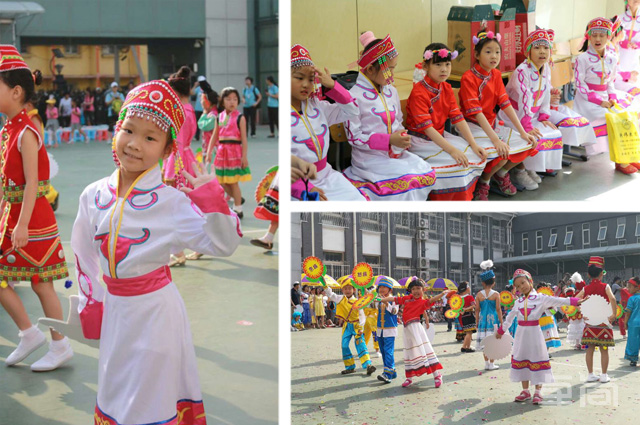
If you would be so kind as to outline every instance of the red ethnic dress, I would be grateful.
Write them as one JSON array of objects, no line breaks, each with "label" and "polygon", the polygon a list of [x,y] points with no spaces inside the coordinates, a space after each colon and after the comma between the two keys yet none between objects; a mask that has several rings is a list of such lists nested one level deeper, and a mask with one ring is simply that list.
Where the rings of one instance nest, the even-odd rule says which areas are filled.
[{"label": "red ethnic dress", "polygon": [[[55,217],[52,209],[45,197],[49,190],[49,160],[40,133],[23,109],[19,114],[7,122],[2,131],[1,146],[2,161],[0,166],[3,190],[2,209],[2,218],[0,224],[1,251],[0,256],[0,278],[4,281],[51,281],[68,277],[68,272]],[[31,130],[37,137],[39,145],[38,154],[38,180],[37,197],[28,227],[29,239],[25,248],[13,249],[11,237],[21,212],[26,181],[24,176],[22,156],[20,150],[22,137],[27,130]]]}]

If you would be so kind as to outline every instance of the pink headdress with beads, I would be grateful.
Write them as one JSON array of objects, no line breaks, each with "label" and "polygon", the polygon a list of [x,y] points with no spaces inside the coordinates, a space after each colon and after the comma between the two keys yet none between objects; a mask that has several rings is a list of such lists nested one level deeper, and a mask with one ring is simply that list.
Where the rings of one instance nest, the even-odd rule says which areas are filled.
[{"label": "pink headdress with beads", "polygon": [[547,45],[551,50],[555,35],[553,30],[538,29],[529,34],[525,42],[524,49],[525,52],[529,52],[532,47],[539,45]]},{"label": "pink headdress with beads", "polygon": [[612,32],[613,23],[609,19],[600,17],[601,18],[596,18],[590,21],[587,27],[586,33],[585,34],[585,38],[593,32],[603,32],[610,36]]},{"label": "pink headdress with beads", "polygon": [[482,40],[486,38],[491,39],[496,39],[499,43],[502,39],[502,38],[501,34],[496,34],[491,31],[487,31],[489,32],[482,32],[477,35],[472,37],[472,41],[475,47],[475,45],[476,45]]},{"label": "pink headdress with beads", "polygon": [[175,163],[176,169],[176,182],[182,184],[181,168],[184,168],[182,161],[178,154],[176,138],[185,120],[184,108],[178,96],[166,81],[160,80],[155,80],[138,85],[129,92],[121,108],[118,119],[114,129],[113,148],[114,160],[119,168],[120,164],[115,152],[115,144],[116,136],[126,118],[132,117],[150,120],[163,131],[170,133],[174,152],[176,157]]},{"label": "pink headdress with beads", "polygon": [[[388,60],[392,59],[398,56],[397,51],[389,35],[388,35],[365,52],[363,52],[357,62],[357,63],[362,69],[377,62],[379,65],[387,84],[392,84],[394,80],[388,65]],[[376,38],[372,31],[367,31],[360,36],[359,40],[363,47],[365,47],[372,43]]]},{"label": "pink headdress with beads", "polygon": [[[304,67],[313,67],[314,65],[309,52],[304,46],[297,44],[291,47],[291,67],[292,69]],[[314,82],[314,89],[309,97],[312,98],[322,99],[322,87],[319,80],[316,75]]]},{"label": "pink headdress with beads", "polygon": [[525,277],[532,286],[533,284],[533,280],[531,274],[525,270],[521,269],[517,269],[514,273],[513,277],[513,281],[514,281],[519,277]]}]

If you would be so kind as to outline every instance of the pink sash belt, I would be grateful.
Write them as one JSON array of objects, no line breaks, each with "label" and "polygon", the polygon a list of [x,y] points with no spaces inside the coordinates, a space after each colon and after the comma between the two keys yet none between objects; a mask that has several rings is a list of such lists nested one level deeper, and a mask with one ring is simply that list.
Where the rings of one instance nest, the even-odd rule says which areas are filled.
[{"label": "pink sash belt", "polygon": [[608,86],[606,85],[602,85],[587,83],[588,88],[595,91],[606,91]]},{"label": "pink sash belt", "polygon": [[112,278],[103,274],[104,281],[107,285],[108,292],[113,295],[120,296],[135,296],[150,293],[161,289],[172,281],[169,267],[166,265],[144,275],[130,278]]},{"label": "pink sash belt", "polygon": [[518,326],[537,326],[539,325],[539,321],[537,320],[533,320],[535,321],[518,321]]},{"label": "pink sash belt", "polygon": [[321,160],[317,162],[314,163],[316,166],[318,172],[322,171],[326,166],[327,164],[327,159],[326,157]]}]

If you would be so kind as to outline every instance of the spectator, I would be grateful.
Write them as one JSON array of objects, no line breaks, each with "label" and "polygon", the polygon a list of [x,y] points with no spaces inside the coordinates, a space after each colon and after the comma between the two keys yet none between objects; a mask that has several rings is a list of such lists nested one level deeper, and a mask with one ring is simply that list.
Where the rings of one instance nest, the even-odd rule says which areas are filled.
[{"label": "spectator", "polygon": [[622,288],[620,284],[622,279],[620,277],[616,276],[613,280],[611,287],[612,292],[615,297],[617,303],[621,303],[621,290]]},{"label": "spectator", "polygon": [[[192,87],[191,92],[191,100],[196,102],[192,102],[196,118],[196,122],[199,120],[203,113],[203,107],[201,101],[202,95],[204,92],[200,86],[200,82],[207,80],[204,76],[199,76],[196,81]],[[195,139],[200,141],[200,128],[198,127],[195,134]]]},{"label": "spectator", "polygon": [[72,106],[72,101],[69,92],[65,92],[63,97],[64,98],[60,99],[59,108],[60,123],[62,127],[68,127],[70,126]]},{"label": "spectator", "polygon": [[94,100],[94,125],[101,125],[106,123],[106,115],[105,94],[101,87],[96,87],[95,91]]},{"label": "spectator", "polygon": [[95,100],[95,97],[90,87],[87,87],[84,94],[84,99],[82,103],[82,107],[85,121],[85,125],[90,126],[95,125],[95,120],[94,116],[95,110],[94,104]]},{"label": "spectator", "polygon": [[262,98],[259,89],[253,85],[253,79],[250,77],[245,77],[245,87],[243,90],[242,100],[244,105],[243,113],[247,122],[247,133],[250,133],[251,138],[256,136],[256,112],[258,105]]},{"label": "spectator", "polygon": [[273,76],[268,76],[266,82],[267,80],[267,86],[266,95],[268,98],[267,102],[270,133],[269,138],[275,138],[275,129],[278,129],[278,109],[279,105],[278,94],[279,91]]},{"label": "spectator", "polygon": [[105,104],[107,107],[107,121],[109,125],[109,131],[113,131],[113,127],[118,117],[119,112],[122,105],[125,99],[122,93],[117,89],[119,88],[118,83],[114,81],[111,84],[111,88],[105,96]]},{"label": "spectator", "polygon": [[291,313],[293,314],[294,311],[297,306],[301,305],[300,296],[300,282],[296,281],[296,283],[295,281],[291,290]]},{"label": "spectator", "polygon": [[128,83],[126,92],[125,96],[136,86],[133,80],[129,80],[131,81]]},{"label": "spectator", "polygon": [[75,141],[74,140],[76,129],[84,139],[85,143],[89,143],[89,140],[86,134],[82,129],[81,122],[81,117],[82,113],[81,108],[77,106],[78,102],[74,99],[72,102],[71,128],[71,141]]}]

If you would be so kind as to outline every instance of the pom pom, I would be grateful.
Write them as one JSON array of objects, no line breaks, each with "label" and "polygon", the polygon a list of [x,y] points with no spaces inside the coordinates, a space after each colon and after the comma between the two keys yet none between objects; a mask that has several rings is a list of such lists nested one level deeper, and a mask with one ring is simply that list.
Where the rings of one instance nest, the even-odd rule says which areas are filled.
[{"label": "pom pom", "polygon": [[71,288],[71,287],[73,284],[74,283],[70,280],[66,280],[65,283],[65,288],[67,289]]},{"label": "pom pom", "polygon": [[444,58],[445,58],[449,55],[449,51],[446,49],[440,49],[438,53],[439,57]]},{"label": "pom pom", "polygon": [[31,283],[34,285],[38,284],[40,280],[39,276],[37,275],[33,275],[31,278]]},{"label": "pom pom", "polygon": [[459,54],[460,53],[456,50],[454,50],[451,54],[451,59],[453,60],[457,58]]},{"label": "pom pom", "polygon": [[374,33],[370,31],[367,31],[360,36],[359,39],[363,47],[365,47],[369,44],[376,39]]},{"label": "pom pom", "polygon": [[8,287],[8,282],[6,280],[2,280],[2,282],[0,282],[0,288],[4,289]]},{"label": "pom pom", "polygon": [[427,61],[432,59],[433,57],[433,51],[429,50],[427,50],[424,54],[424,59],[427,60]]},{"label": "pom pom", "polygon": [[487,260],[480,263],[480,268],[484,270],[487,270],[493,267],[494,264],[492,260],[490,259]]},{"label": "pom pom", "polygon": [[577,272],[576,272],[571,276],[570,280],[575,284],[579,282],[582,282],[583,280],[582,276]]},{"label": "pom pom", "polygon": [[496,36],[495,35],[494,32],[490,31],[488,31],[487,34],[487,38],[492,39]]},{"label": "pom pom", "polygon": [[477,36],[473,36],[472,39],[473,44],[476,45],[478,44],[480,40],[479,39]]}]

